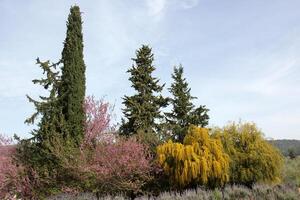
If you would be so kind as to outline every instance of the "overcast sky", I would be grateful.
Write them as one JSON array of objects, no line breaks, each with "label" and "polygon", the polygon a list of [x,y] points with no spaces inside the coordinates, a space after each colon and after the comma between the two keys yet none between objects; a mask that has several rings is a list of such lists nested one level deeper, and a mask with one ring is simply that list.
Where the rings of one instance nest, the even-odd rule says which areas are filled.
[{"label": "overcast sky", "polygon": [[192,95],[199,98],[194,101],[196,105],[205,104],[210,110],[210,125],[224,126],[228,121],[242,120],[255,122],[262,130],[266,137],[300,139],[300,0],[145,0],[103,0],[93,1],[29,0],[25,1],[9,0],[0,0],[0,83],[0,132],[10,135],[16,133],[23,137],[28,137],[32,126],[27,126],[22,122],[34,111],[32,105],[26,101],[25,94],[36,96],[42,93],[42,89],[32,84],[32,79],[41,77],[41,72],[34,59],[57,61],[60,57],[66,30],[66,22],[70,6],[76,4],[80,6],[82,12],[84,41],[84,57],[87,68],[86,74],[87,82],[87,94],[93,95],[99,98],[103,97],[115,105],[115,113],[121,117],[122,95],[133,93],[126,71],[132,64],[131,58],[135,56],[135,50],[143,44],[148,44],[153,48],[156,70],[155,74],[166,86],[163,94],[168,95],[167,89],[170,85],[173,66],[181,63],[184,67],[185,75],[192,89]]}]

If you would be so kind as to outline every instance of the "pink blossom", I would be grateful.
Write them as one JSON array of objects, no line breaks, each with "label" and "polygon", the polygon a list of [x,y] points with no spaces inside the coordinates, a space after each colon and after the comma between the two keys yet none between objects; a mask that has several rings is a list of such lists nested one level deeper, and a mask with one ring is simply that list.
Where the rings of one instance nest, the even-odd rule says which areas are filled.
[{"label": "pink blossom", "polygon": [[147,152],[145,149],[144,145],[141,144],[132,139],[127,140],[120,140],[118,143],[106,145],[97,145],[94,156],[90,164],[89,168],[93,171],[97,173],[101,173],[101,175],[108,175],[114,173],[120,176],[125,176],[136,173],[143,173],[151,168],[149,166],[149,159],[147,159]]},{"label": "pink blossom", "polygon": [[93,96],[89,96],[85,99],[84,106],[84,110],[86,115],[85,130],[85,138],[84,143],[89,144],[96,141],[101,142],[111,143],[115,140],[115,136],[111,132],[111,126],[112,108],[108,102],[104,102],[104,100],[103,99],[99,100],[95,100]]},{"label": "pink blossom", "polygon": [[[150,179],[151,163],[151,159],[150,154],[147,148],[142,144],[133,139],[119,139],[116,143],[108,144],[103,143],[98,144],[95,148],[92,156],[88,159],[84,168],[85,171],[92,172],[96,175],[97,179],[104,188],[105,184],[108,187],[107,190],[111,190],[113,187],[116,190],[139,190],[143,184]],[[108,188],[111,186],[112,188]]]},{"label": "pink blossom", "polygon": [[12,155],[13,155],[15,151],[15,147],[16,146],[12,145],[13,139],[0,134],[0,197],[2,198],[8,195],[6,190],[7,182],[9,181],[9,177],[18,175],[17,174],[17,168],[13,163]]}]

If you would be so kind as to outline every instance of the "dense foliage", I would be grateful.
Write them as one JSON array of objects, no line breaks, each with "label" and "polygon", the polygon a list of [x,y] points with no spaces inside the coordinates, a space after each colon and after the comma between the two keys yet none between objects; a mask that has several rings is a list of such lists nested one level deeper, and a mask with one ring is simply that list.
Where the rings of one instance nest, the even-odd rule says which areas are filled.
[{"label": "dense foliage", "polygon": [[85,181],[93,181],[94,183],[89,185],[88,190],[96,192],[100,195],[109,194],[119,194],[121,193],[133,195],[142,193],[142,188],[147,182],[151,180],[151,158],[149,152],[145,146],[133,139],[118,139],[117,142],[111,144],[107,143],[100,143],[90,152],[83,154],[85,161],[82,170],[89,174],[90,179]]},{"label": "dense foliage", "polygon": [[182,143],[188,128],[190,125],[194,125],[204,127],[208,124],[209,117],[207,113],[208,109],[204,106],[201,106],[195,109],[195,105],[192,102],[193,99],[196,99],[196,97],[191,96],[190,92],[191,88],[188,87],[188,84],[185,78],[183,78],[183,68],[181,65],[178,67],[174,67],[174,73],[171,75],[174,81],[169,89],[169,90],[173,96],[170,100],[172,107],[172,112],[165,114],[167,118],[167,122],[171,125],[173,139],[181,143]]},{"label": "dense foliage", "polygon": [[83,108],[82,106],[84,102],[85,94],[85,66],[83,58],[83,44],[82,25],[81,14],[80,10],[78,6],[74,6],[70,8],[70,12],[67,23],[67,29],[66,38],[64,43],[64,47],[62,53],[62,64],[63,62],[61,84],[59,88],[59,100],[62,107],[62,112],[66,122],[68,132],[76,143],[79,145],[84,136],[84,124],[85,118]]},{"label": "dense foliage", "polygon": [[130,73],[130,78],[129,78],[136,93],[131,96],[125,96],[123,99],[123,103],[125,107],[123,110],[123,113],[126,119],[122,121],[122,124],[120,128],[121,134],[128,136],[135,134],[140,130],[147,132],[155,132],[158,128],[157,120],[162,118],[161,109],[167,105],[167,100],[161,96],[161,92],[164,86],[165,85],[159,85],[159,80],[153,77],[152,73],[157,68],[153,65],[154,57],[152,50],[149,46],[143,45],[136,53],[136,58],[131,59],[136,63],[126,72]]},{"label": "dense foliage", "polygon": [[[299,159],[295,149],[288,149],[290,159],[286,158],[284,167],[282,172],[283,158],[277,149],[264,139],[260,130],[252,123],[232,123],[222,128],[203,128],[208,125],[208,109],[204,106],[197,107],[191,102],[195,97],[191,96],[189,86],[183,75],[183,66],[175,67],[172,76],[174,80],[170,89],[172,97],[162,97],[164,85],[160,85],[158,78],[153,77],[154,67],[154,57],[151,47],[144,45],[136,51],[136,58],[133,58],[134,64],[128,71],[135,95],[124,97],[123,121],[119,130],[112,123],[112,105],[102,99],[98,100],[91,96],[85,97],[85,66],[83,58],[83,45],[81,13],[78,6],[73,6],[70,10],[67,25],[67,33],[61,58],[58,63],[43,62],[37,59],[37,63],[45,75],[41,78],[33,80],[33,83],[42,86],[47,94],[37,100],[27,96],[29,101],[34,105],[35,113],[24,122],[37,125],[28,139],[21,139],[15,136],[17,143],[12,145],[12,139],[0,135],[0,199],[44,199],[49,196],[62,193],[85,194],[97,195],[97,199],[106,195],[122,195],[128,199],[147,194],[149,198],[168,199],[283,199],[298,199],[295,188],[300,186]],[[256,184],[277,183],[281,181],[292,186],[257,186]],[[171,102],[171,112],[161,110]],[[180,195],[173,190],[179,190]]]},{"label": "dense foliage", "polygon": [[295,185],[300,188],[300,158],[299,155],[296,159],[285,158],[285,165],[284,165],[282,174],[283,178],[282,178],[284,183],[288,184],[292,184]]},{"label": "dense foliage", "polygon": [[230,182],[236,184],[243,184],[250,186],[258,182],[270,182],[275,183],[280,181],[281,170],[283,165],[283,159],[279,151],[270,144],[265,140],[263,138],[261,131],[257,128],[255,124],[251,123],[244,123],[240,122],[238,123],[231,123],[221,129],[214,130],[214,134],[216,138],[220,138],[223,144],[225,150],[231,158],[230,167]]},{"label": "dense foliage", "polygon": [[62,179],[66,179],[68,182],[73,180],[66,177],[66,169],[62,167],[66,163],[64,162],[74,161],[74,156],[79,153],[79,151],[74,144],[73,140],[68,133],[65,120],[60,105],[58,95],[58,89],[60,85],[60,79],[59,74],[56,70],[59,63],[52,64],[48,61],[42,62],[37,58],[37,63],[43,71],[45,78],[37,79],[33,80],[33,83],[41,85],[45,90],[49,92],[49,96],[40,96],[40,101],[32,99],[31,97],[27,96],[30,102],[34,104],[36,112],[24,122],[29,123],[35,123],[36,119],[40,116],[40,120],[37,124],[37,128],[31,132],[32,136],[31,138],[21,140],[17,138],[19,142],[16,148],[16,152],[14,156],[17,164],[22,166],[25,174],[30,174],[33,176],[32,172],[34,172],[34,177],[38,177],[41,181],[38,185],[34,183],[32,186],[36,194],[50,194],[55,191],[60,187],[60,184],[56,184],[51,180]]},{"label": "dense foliage", "polygon": [[228,171],[229,167],[229,156],[223,152],[223,148],[220,140],[209,138],[208,129],[191,126],[188,130],[183,143],[174,143],[171,141],[157,147],[157,154],[159,163],[161,164],[165,172],[170,178],[171,183],[180,187],[184,187],[190,184],[217,186],[223,186],[229,179]]},{"label": "dense foliage", "polygon": [[99,141],[106,143],[112,143],[115,139],[115,134],[113,134],[112,129],[111,121],[112,113],[113,109],[107,101],[106,103],[103,99],[99,100],[96,100],[93,96],[89,96],[85,99],[84,106],[83,105],[86,119],[85,126],[85,134],[83,143],[89,145],[93,144]]}]

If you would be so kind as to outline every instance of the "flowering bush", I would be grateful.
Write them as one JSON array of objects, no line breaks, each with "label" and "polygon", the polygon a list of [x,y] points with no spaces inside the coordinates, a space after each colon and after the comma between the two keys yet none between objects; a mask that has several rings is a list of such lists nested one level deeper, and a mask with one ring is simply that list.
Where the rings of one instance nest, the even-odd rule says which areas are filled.
[{"label": "flowering bush", "polygon": [[96,181],[95,188],[96,191],[101,194],[106,193],[114,194],[119,193],[137,193],[141,192],[141,189],[144,184],[151,179],[150,170],[151,172],[150,155],[148,150],[145,146],[133,139],[119,139],[116,143],[108,144],[99,143],[96,147],[92,155],[87,161],[83,169],[88,172],[93,174]]},{"label": "flowering bush", "polygon": [[16,168],[14,164],[13,166],[12,160],[12,156],[15,150],[15,148],[12,144],[12,139],[3,135],[0,134],[0,196],[1,198],[5,198],[8,195],[6,189],[6,185],[8,180],[8,175],[12,175],[16,174]]},{"label": "flowering bush", "polygon": [[244,122],[237,123],[233,122],[222,128],[216,128],[212,130],[214,137],[221,139],[225,151],[230,157],[230,182],[234,184],[242,184],[250,187],[256,183],[277,183],[281,181],[281,173],[283,165],[283,158],[278,149],[275,148],[263,138],[263,135],[261,131],[254,123]]},{"label": "flowering bush", "polygon": [[24,167],[16,164],[14,161],[14,155],[16,152],[16,145],[13,144],[13,139],[0,134],[0,199],[8,199],[6,200],[19,199],[16,197],[20,197],[26,199],[36,199],[33,190],[33,186],[39,184],[39,179],[37,175],[34,170],[30,169],[31,170],[26,171]]},{"label": "flowering bush", "polygon": [[97,141],[105,142],[107,143],[111,143],[115,140],[115,136],[111,132],[111,125],[112,109],[109,103],[102,100],[95,100],[93,96],[88,96],[85,100],[84,105],[84,109],[86,116],[85,129],[85,133],[84,144],[89,144],[94,143]]},{"label": "flowering bush", "polygon": [[199,184],[213,187],[222,186],[229,180],[229,159],[228,154],[224,153],[221,141],[211,138],[208,132],[208,129],[194,126],[190,126],[184,139],[183,144],[170,141],[157,147],[157,154],[158,160],[165,172],[170,178],[170,183],[175,186],[179,186],[179,188],[183,188],[191,184]]}]

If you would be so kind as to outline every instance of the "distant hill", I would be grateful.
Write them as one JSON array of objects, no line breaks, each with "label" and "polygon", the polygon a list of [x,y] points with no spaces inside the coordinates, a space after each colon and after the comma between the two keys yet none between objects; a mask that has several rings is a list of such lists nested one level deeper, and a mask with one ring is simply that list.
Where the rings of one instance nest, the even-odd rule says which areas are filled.
[{"label": "distant hill", "polygon": [[299,156],[300,154],[300,140],[293,140],[283,139],[281,140],[268,140],[268,141],[279,149],[283,155],[287,156],[288,154],[288,150],[292,148],[295,153],[295,154]]}]

